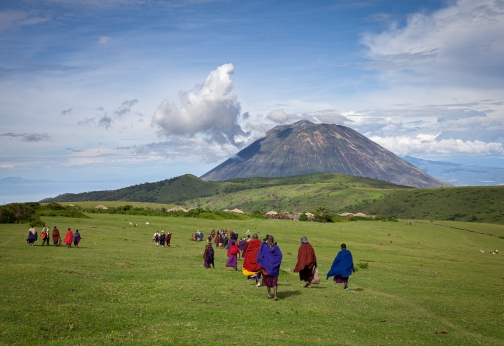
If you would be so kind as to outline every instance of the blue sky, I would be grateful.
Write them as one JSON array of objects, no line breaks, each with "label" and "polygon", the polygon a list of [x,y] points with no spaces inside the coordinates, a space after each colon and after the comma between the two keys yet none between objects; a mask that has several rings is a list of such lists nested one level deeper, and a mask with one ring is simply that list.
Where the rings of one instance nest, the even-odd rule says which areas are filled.
[{"label": "blue sky", "polygon": [[416,1],[275,1],[37,0],[17,0],[0,2],[0,178],[18,176],[28,179],[46,179],[60,181],[122,181],[125,185],[165,179],[187,173],[201,175],[266,133],[272,127],[305,119],[317,122],[341,124],[353,128],[400,156],[408,155],[425,159],[504,166],[504,0]]}]

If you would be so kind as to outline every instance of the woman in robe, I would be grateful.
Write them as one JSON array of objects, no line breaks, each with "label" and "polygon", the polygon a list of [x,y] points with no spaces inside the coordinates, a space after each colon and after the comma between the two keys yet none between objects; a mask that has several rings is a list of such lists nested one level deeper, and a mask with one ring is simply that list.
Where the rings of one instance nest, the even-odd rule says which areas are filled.
[{"label": "woman in robe", "polygon": [[38,235],[36,230],[32,224],[31,227],[30,227],[27,239],[27,244],[31,245],[32,247],[34,244],[34,242],[38,240]]},{"label": "woman in robe", "polygon": [[344,289],[348,291],[348,280],[350,275],[355,272],[354,268],[352,255],[350,251],[346,249],[346,244],[341,244],[341,251],[337,255],[334,260],[331,268],[327,275],[326,279],[333,276],[336,283],[344,283]]},{"label": "woman in robe", "polygon": [[296,266],[293,272],[299,272],[299,276],[301,281],[305,281],[306,283],[304,287],[307,288],[311,286],[311,282],[314,276],[313,273],[313,268],[317,266],[317,262],[316,257],[314,250],[312,246],[308,241],[306,237],[301,237],[301,244],[298,250],[298,258]]},{"label": "woman in robe", "polygon": [[273,236],[269,235],[267,238],[266,242],[263,243],[260,248],[257,255],[257,263],[261,266],[262,270],[263,277],[262,281],[262,285],[267,287],[267,298],[270,299],[271,297],[271,287],[273,287],[274,295],[274,301],[278,300],[277,293],[277,282],[279,274],[280,267],[282,259],[282,253],[277,245],[274,241]]},{"label": "woman in robe", "polygon": [[57,246],[60,239],[61,239],[59,231],[55,225],[52,232],[52,237],[54,244],[54,246]]},{"label": "woman in robe", "polygon": [[80,232],[79,234],[78,228],[73,235],[73,240],[75,248],[76,247],[78,247],[78,245],[81,239]]},{"label": "woman in robe", "polygon": [[211,265],[214,269],[214,249],[213,249],[211,244],[207,244],[203,255],[204,262],[204,266],[207,270]]},{"label": "woman in robe", "polygon": [[171,241],[172,233],[170,232],[168,232],[165,239],[167,246],[168,247],[172,246],[171,245]]},{"label": "woman in robe", "polygon": [[234,240],[230,240],[232,241],[229,241],[228,252],[228,260],[226,264],[226,267],[233,267],[237,272],[237,255],[239,251],[238,245]]},{"label": "woman in robe", "polygon": [[164,234],[164,230],[162,230],[159,240],[160,240],[160,244],[163,248],[164,247],[166,239],[166,235]]},{"label": "woman in robe", "polygon": [[66,233],[65,237],[63,241],[66,243],[67,247],[69,247],[70,249],[73,239],[73,233],[69,227]]},{"label": "woman in robe", "polygon": [[257,255],[262,244],[261,240],[259,240],[257,234],[253,234],[252,239],[248,239],[249,241],[245,243],[242,256],[244,259],[242,270],[243,275],[247,276],[247,280],[255,280],[256,287],[260,287],[259,279],[261,278],[261,266],[257,262]]}]

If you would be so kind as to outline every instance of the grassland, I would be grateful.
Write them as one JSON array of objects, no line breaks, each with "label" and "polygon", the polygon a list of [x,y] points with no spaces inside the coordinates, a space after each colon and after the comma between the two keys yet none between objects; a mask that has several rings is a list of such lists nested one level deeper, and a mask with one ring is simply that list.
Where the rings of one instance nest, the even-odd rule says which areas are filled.
[{"label": "grassland", "polygon": [[[355,222],[328,224],[277,220],[217,221],[195,219],[92,214],[90,219],[44,218],[51,226],[78,228],[83,236],[80,248],[53,247],[27,246],[24,242],[29,226],[24,224],[0,225],[0,258],[3,264],[0,268],[0,345],[51,345],[158,344],[199,345],[203,344],[250,345],[271,343],[299,345],[502,345],[504,341],[502,322],[504,315],[504,250],[498,255],[489,254],[490,250],[500,249],[504,243],[504,226],[493,224],[412,220],[393,222]],[[235,229],[242,234],[248,229],[263,236],[267,233],[275,235],[284,256],[279,283],[279,301],[266,300],[265,288],[257,288],[240,274],[223,267],[227,258],[222,250],[216,250],[216,269],[204,270],[202,260],[203,244],[188,241],[190,234],[198,229],[206,234],[213,228]],[[352,251],[355,264],[368,263],[368,269],[359,269],[350,279],[350,291],[345,292],[341,286],[325,280],[319,285],[306,290],[293,271],[300,239],[305,234],[316,250],[321,274],[326,274],[342,241]],[[153,231],[162,229],[174,233],[172,248],[156,248],[151,241]],[[140,227],[129,227],[130,220]]]}]

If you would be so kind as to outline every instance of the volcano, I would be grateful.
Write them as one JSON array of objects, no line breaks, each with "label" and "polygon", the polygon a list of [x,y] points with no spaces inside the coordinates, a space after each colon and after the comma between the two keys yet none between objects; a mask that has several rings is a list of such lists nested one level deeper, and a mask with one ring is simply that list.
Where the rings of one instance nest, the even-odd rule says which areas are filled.
[{"label": "volcano", "polygon": [[347,127],[333,124],[316,124],[306,120],[302,120],[293,124],[276,126],[267,133],[265,137],[258,140],[242,150],[234,156],[203,175],[202,179],[210,181],[221,181],[237,178],[262,177],[281,177],[324,172],[330,172],[354,176],[371,178],[390,182],[400,185],[416,187],[432,187],[449,186],[449,184],[432,177],[366,137]]}]

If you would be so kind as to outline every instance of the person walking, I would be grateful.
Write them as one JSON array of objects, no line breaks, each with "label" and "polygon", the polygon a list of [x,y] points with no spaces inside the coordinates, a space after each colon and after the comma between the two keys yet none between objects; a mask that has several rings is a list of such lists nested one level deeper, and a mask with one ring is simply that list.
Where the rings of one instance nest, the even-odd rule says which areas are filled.
[{"label": "person walking", "polygon": [[73,238],[74,246],[77,247],[78,247],[79,244],[81,239],[81,236],[78,229],[77,228],[74,234],[73,233]]},{"label": "person walking", "polygon": [[160,244],[163,248],[165,246],[166,236],[164,232],[164,230],[162,230],[159,240],[160,240]]},{"label": "person walking", "polygon": [[49,245],[50,238],[49,234],[48,225],[46,224],[43,228],[41,232],[41,237],[43,241],[42,244],[43,247],[46,242],[48,247]]},{"label": "person walking", "polygon": [[228,255],[228,260],[226,264],[226,267],[230,267],[234,268],[235,271],[237,271],[237,254],[239,253],[239,249],[238,244],[234,241],[236,240],[230,240],[228,246],[228,250],[227,257]]},{"label": "person walking", "polygon": [[52,232],[52,239],[54,243],[54,247],[55,245],[56,247],[61,239],[59,231],[57,227],[55,225]]},{"label": "person walking", "polygon": [[36,230],[34,226],[32,225],[31,224],[29,231],[27,239],[27,244],[31,245],[32,247],[34,244],[34,242],[38,240],[38,235]]},{"label": "person walking", "polygon": [[73,239],[73,233],[69,227],[68,229],[65,236],[64,240],[63,240],[69,249],[71,247]]},{"label": "person walking", "polygon": [[255,280],[256,287],[260,286],[259,280],[261,277],[261,266],[257,262],[257,255],[262,244],[261,240],[258,239],[258,235],[254,234],[251,240],[245,244],[242,256],[244,260],[242,267],[242,271],[243,275],[247,276],[247,280]]},{"label": "person walking", "polygon": [[341,251],[337,255],[334,260],[330,270],[327,274],[326,280],[330,277],[334,277],[334,282],[344,284],[344,288],[347,292],[349,290],[348,285],[348,280],[350,275],[355,271],[353,263],[353,259],[352,255],[350,251],[346,249],[346,244],[342,243],[341,246]]},{"label": "person walking", "polygon": [[274,241],[274,236],[269,235],[265,242],[263,242],[261,246],[257,255],[257,263],[261,266],[263,275],[262,282],[262,286],[267,286],[267,298],[270,299],[271,297],[271,288],[273,288],[274,296],[274,300],[277,301],[278,300],[277,291],[277,286],[280,267],[282,259],[282,253],[280,249]]},{"label": "person walking", "polygon": [[204,263],[204,267],[207,269],[211,267],[212,265],[212,268],[215,268],[214,263],[214,250],[211,244],[207,244],[205,247],[205,250],[203,255]]},{"label": "person walking", "polygon": [[301,237],[301,244],[298,250],[298,258],[296,266],[293,272],[298,272],[301,281],[305,281],[306,283],[304,287],[309,288],[314,277],[313,272],[313,268],[317,266],[317,261],[315,253],[313,248],[306,237]]}]

